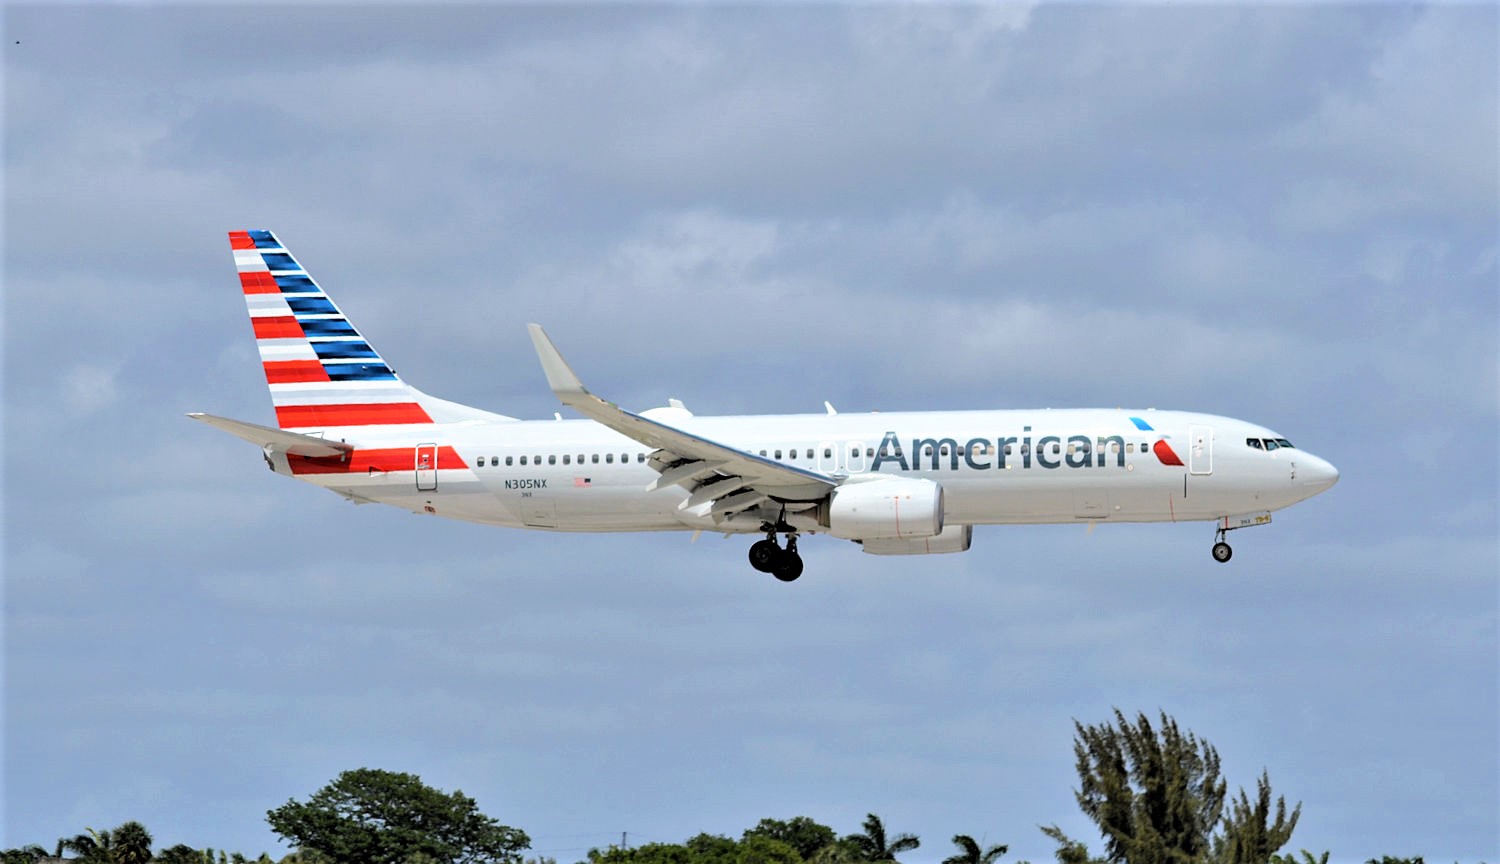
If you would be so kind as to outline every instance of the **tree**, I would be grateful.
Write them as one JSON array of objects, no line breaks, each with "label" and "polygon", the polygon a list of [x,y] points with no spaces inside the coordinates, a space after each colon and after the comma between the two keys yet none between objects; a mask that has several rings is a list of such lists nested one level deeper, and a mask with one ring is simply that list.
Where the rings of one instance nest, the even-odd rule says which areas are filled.
[{"label": "tree", "polygon": [[1270,864],[1273,855],[1289,840],[1300,816],[1300,802],[1288,817],[1284,798],[1277,798],[1275,820],[1271,822],[1271,791],[1267,773],[1263,770],[1257,784],[1257,798],[1255,804],[1251,805],[1244,790],[1240,790],[1238,799],[1232,800],[1229,814],[1225,818],[1221,834],[1214,839],[1214,858],[1217,864]]},{"label": "tree", "polygon": [[111,859],[115,864],[148,864],[153,858],[152,849],[153,837],[141,823],[134,821],[126,821],[112,831],[114,848]]},{"label": "tree", "polygon": [[[1219,775],[1220,761],[1216,749],[1190,732],[1184,733],[1166,713],[1159,714],[1159,729],[1142,713],[1131,723],[1115,708],[1115,723],[1087,727],[1075,720],[1075,753],[1081,785],[1075,796],[1083,812],[1097,825],[1105,841],[1105,861],[1122,864],[1265,864],[1289,838],[1300,814],[1300,803],[1288,818],[1284,799],[1278,799],[1275,820],[1271,822],[1269,778],[1263,771],[1254,807],[1242,788],[1227,818],[1223,817],[1227,785]],[[1095,864],[1086,847],[1054,826],[1041,829],[1059,844],[1056,855],[1060,864]]]},{"label": "tree", "polygon": [[92,828],[86,828],[86,833],[77,835],[73,838],[61,841],[60,845],[63,849],[77,853],[78,864],[113,864],[114,838],[109,830],[97,831]]},{"label": "tree", "polygon": [[786,821],[766,818],[761,820],[755,827],[744,831],[742,843],[753,837],[764,837],[782,842],[793,848],[804,861],[809,861],[821,850],[835,842],[837,837],[833,829],[804,816],[799,816]]},{"label": "tree", "polygon": [[418,853],[443,864],[520,864],[520,852],[530,846],[527,834],[480,813],[474,800],[457,791],[450,794],[424,785],[416,775],[363,768],[344,772],[327,786],[312,795],[305,804],[294,800],[266,813],[272,831],[300,848],[319,852],[333,864],[402,864]]},{"label": "tree", "polygon": [[970,836],[961,834],[953,836],[952,841],[960,850],[959,854],[945,858],[942,864],[991,864],[1008,851],[1008,845],[995,845],[986,850],[981,850],[980,844]]},{"label": "tree", "polygon": [[804,864],[804,860],[794,847],[787,843],[764,835],[749,835],[737,844],[734,864]]},{"label": "tree", "polygon": [[914,835],[904,833],[888,839],[884,825],[877,815],[869,813],[863,824],[864,831],[844,838],[858,854],[861,859],[869,864],[899,864],[896,855],[917,849],[920,845],[920,840]]},{"label": "tree", "polygon": [[1314,856],[1310,851],[1303,849],[1300,853],[1300,857],[1296,857],[1290,854],[1271,856],[1270,864],[1328,864],[1331,852],[1326,850],[1319,856]]},{"label": "tree", "polygon": [[33,864],[43,858],[48,857],[47,849],[35,844],[30,844],[23,847],[13,848],[0,852],[0,864]]}]

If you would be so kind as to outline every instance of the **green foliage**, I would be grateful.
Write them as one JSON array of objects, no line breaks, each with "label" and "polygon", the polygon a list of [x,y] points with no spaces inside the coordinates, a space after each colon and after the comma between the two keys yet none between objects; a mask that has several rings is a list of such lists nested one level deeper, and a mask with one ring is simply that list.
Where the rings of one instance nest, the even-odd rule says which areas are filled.
[{"label": "green foliage", "polygon": [[1282,855],[1273,855],[1270,859],[1270,864],[1328,864],[1331,853],[1325,850],[1320,856],[1315,856],[1307,850],[1302,849],[1299,858],[1290,854]]},{"label": "green foliage", "polygon": [[[1105,841],[1105,861],[1115,864],[1270,864],[1273,854],[1288,841],[1300,815],[1300,804],[1288,815],[1284,799],[1277,798],[1273,820],[1269,779],[1263,771],[1253,805],[1242,788],[1224,816],[1227,783],[1219,776],[1220,759],[1211,744],[1179,729],[1174,719],[1162,712],[1157,729],[1143,713],[1131,722],[1116,708],[1115,723],[1088,727],[1075,721],[1075,757],[1081,786],[1075,796],[1083,812],[1097,825]],[[1053,826],[1041,830],[1060,844],[1055,854],[1060,864],[1096,864],[1085,846]],[[1318,864],[1311,860],[1291,864]]]},{"label": "green foliage", "polygon": [[863,824],[863,832],[849,835],[844,839],[858,855],[859,859],[867,864],[899,864],[896,855],[917,849],[920,845],[920,840],[914,835],[903,833],[889,839],[881,818],[870,812]]},{"label": "green foliage", "polygon": [[1364,864],[1425,864],[1422,856],[1407,858],[1388,856],[1383,856],[1379,859],[1369,859]]},{"label": "green foliage", "polygon": [[817,853],[835,842],[837,836],[833,829],[804,816],[799,816],[786,821],[775,819],[762,819],[755,827],[744,831],[741,843],[748,841],[753,837],[762,837],[781,842],[791,847],[803,861],[810,861]]},{"label": "green foliage", "polygon": [[1300,816],[1300,802],[1288,817],[1284,798],[1277,798],[1274,821],[1271,820],[1271,792],[1268,776],[1264,770],[1257,783],[1257,800],[1252,806],[1244,790],[1240,790],[1238,798],[1231,801],[1230,813],[1225,817],[1222,833],[1214,839],[1214,857],[1216,864],[1270,864],[1273,855],[1289,840]]},{"label": "green foliage", "polygon": [[204,864],[205,860],[203,852],[183,844],[178,844],[161,850],[156,857],[157,864]]},{"label": "green foliage", "polygon": [[981,850],[980,844],[970,836],[961,834],[953,836],[952,841],[959,849],[959,853],[943,860],[942,864],[991,864],[1009,850],[1007,845],[995,845],[986,850]]},{"label": "green foliage", "polygon": [[521,852],[531,844],[524,831],[504,826],[479,812],[475,801],[458,791],[449,794],[424,785],[416,775],[369,769],[346,771],[326,787],[313,794],[305,804],[292,800],[266,814],[273,832],[302,849],[318,852],[331,864],[407,864],[417,853],[441,864],[519,864]]},{"label": "green foliage", "polygon": [[786,842],[762,835],[750,835],[741,840],[736,851],[735,864],[804,864],[804,860],[795,848]]},{"label": "green foliage", "polygon": [[31,844],[26,846],[0,851],[0,864],[33,864],[40,859],[48,856],[47,851],[39,845]]}]

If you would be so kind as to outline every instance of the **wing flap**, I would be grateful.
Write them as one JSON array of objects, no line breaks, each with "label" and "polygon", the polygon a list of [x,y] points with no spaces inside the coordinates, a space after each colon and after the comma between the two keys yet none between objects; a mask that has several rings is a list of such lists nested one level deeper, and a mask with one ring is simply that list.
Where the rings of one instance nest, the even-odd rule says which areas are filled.
[{"label": "wing flap", "polygon": [[560,401],[599,423],[650,447],[668,451],[685,459],[716,463],[715,470],[720,474],[745,480],[737,488],[749,487],[773,497],[802,500],[819,498],[839,484],[834,478],[821,473],[781,463],[627,411],[594,395],[585,387],[540,326],[533,323],[528,328],[549,385]]}]

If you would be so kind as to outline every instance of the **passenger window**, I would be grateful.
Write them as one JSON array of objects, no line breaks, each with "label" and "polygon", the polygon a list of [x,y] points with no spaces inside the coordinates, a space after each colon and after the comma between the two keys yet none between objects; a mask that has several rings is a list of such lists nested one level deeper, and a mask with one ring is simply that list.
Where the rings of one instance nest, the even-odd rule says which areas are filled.
[{"label": "passenger window", "polygon": [[596,453],[591,455],[590,460],[592,464],[599,464],[599,454]]},{"label": "passenger window", "polygon": [[1070,455],[1075,455],[1077,451],[1075,443],[1070,442],[1067,447],[1067,453]]},{"label": "passenger window", "polygon": [[567,465],[571,464],[571,456],[568,454],[563,454],[563,464]]},{"label": "passenger window", "polygon": [[646,456],[644,452],[639,452],[641,453],[637,453],[637,463],[644,463],[646,459]]},{"label": "passenger window", "polygon": [[1052,455],[1059,455],[1061,451],[1061,448],[1059,443],[1054,442],[1052,446]]},{"label": "passenger window", "polygon": [[556,455],[548,455],[548,465],[556,465]]},{"label": "passenger window", "polygon": [[832,452],[830,448],[825,448],[823,452],[823,458],[827,459],[832,458]]},{"label": "passenger window", "polygon": [[869,447],[871,448],[867,448],[866,453],[867,458],[874,458],[874,447]]},{"label": "passenger window", "polygon": [[542,456],[538,454],[533,456],[533,464],[538,465],[542,464]]},{"label": "passenger window", "polygon": [[614,453],[609,453],[605,455],[605,461],[609,464],[613,464],[614,460]]},{"label": "passenger window", "polygon": [[814,458],[814,452],[812,448],[807,448],[806,453],[806,458],[810,460]]},{"label": "passenger window", "polygon": [[519,458],[520,465],[524,466],[528,464],[528,457],[524,455]]},{"label": "passenger window", "polygon": [[778,449],[774,451],[774,458],[778,460],[782,460],[782,450]]},{"label": "passenger window", "polygon": [[505,459],[505,465],[509,467],[513,465],[513,457],[508,455]]}]

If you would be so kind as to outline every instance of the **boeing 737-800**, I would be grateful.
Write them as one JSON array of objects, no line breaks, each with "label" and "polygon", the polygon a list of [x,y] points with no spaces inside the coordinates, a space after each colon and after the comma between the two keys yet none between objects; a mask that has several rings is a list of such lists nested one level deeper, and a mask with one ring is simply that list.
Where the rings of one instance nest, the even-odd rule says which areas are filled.
[{"label": "boeing 737-800", "polygon": [[704,531],[762,536],[748,549],[751,566],[789,582],[802,574],[798,535],[822,533],[859,543],[868,554],[900,555],[967,551],[975,525],[1104,522],[1210,521],[1216,523],[1213,558],[1229,561],[1228,531],[1270,523],[1271,513],[1328,489],[1339,479],[1335,467],[1263,426],[1222,416],[1178,411],[1104,409],[838,413],[830,406],[822,414],[698,417],[678,402],[633,414],[589,392],[538,324],[529,331],[548,382],[558,399],[587,419],[525,421],[429,396],[401,380],[270,230],[231,231],[229,238],[277,419],[275,428],[199,413],[188,415],[256,444],[271,471],[321,486],[357,503],[379,502],[421,513],[502,526],[560,531]]}]

